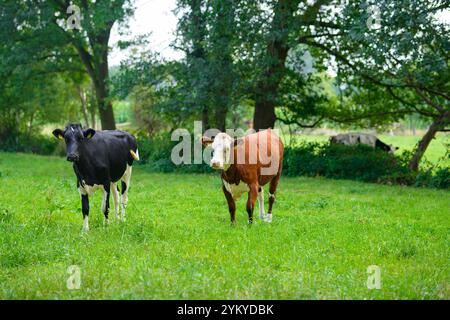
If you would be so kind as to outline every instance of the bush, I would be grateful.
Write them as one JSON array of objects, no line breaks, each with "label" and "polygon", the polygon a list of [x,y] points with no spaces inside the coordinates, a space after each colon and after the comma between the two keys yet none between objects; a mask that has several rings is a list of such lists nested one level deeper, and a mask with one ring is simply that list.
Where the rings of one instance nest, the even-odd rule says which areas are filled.
[{"label": "bush", "polygon": [[431,169],[418,173],[414,185],[420,187],[428,187],[446,189],[450,188],[450,168],[445,167],[443,168],[438,168],[433,175],[433,173]]},{"label": "bush", "polygon": [[382,177],[394,172],[404,173],[402,168],[398,163],[393,155],[362,145],[351,146],[322,144],[313,142],[301,144],[292,149],[286,148],[284,156],[284,166],[283,171],[285,175],[290,176],[306,175],[307,176],[324,176],[329,178],[342,179],[348,179],[372,182],[377,182]]},{"label": "bush", "polygon": [[196,164],[184,165],[186,164],[176,165],[171,161],[171,154],[173,147],[179,142],[171,140],[170,134],[165,133],[149,138],[137,134],[139,152],[141,160],[139,163],[144,166],[147,170],[154,172],[169,172],[192,173],[205,173],[212,172],[211,168],[205,164],[200,165]]},{"label": "bush", "polygon": [[22,134],[18,135],[12,135],[4,137],[0,141],[0,150],[11,152],[19,152],[34,153],[44,155],[50,155],[55,154],[58,146],[58,141],[52,136],[46,136],[39,134],[30,135],[26,134]]},{"label": "bush", "polygon": [[[445,167],[434,170],[431,168],[417,173],[408,169],[408,161],[412,155],[411,152],[405,152],[397,156],[363,145],[348,146],[342,145],[331,145],[326,143],[308,142],[297,145],[292,148],[286,148],[284,153],[283,174],[289,176],[323,176],[328,178],[357,180],[361,181],[382,183],[421,186],[439,188],[450,188],[450,169]],[[429,167],[430,163],[424,162]]]}]

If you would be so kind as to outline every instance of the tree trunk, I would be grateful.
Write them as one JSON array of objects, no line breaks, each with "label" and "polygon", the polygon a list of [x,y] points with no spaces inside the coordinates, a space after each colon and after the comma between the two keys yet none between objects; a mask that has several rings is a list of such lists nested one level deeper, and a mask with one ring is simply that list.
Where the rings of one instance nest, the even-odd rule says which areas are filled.
[{"label": "tree trunk", "polygon": [[224,104],[226,105],[218,105],[216,106],[215,115],[215,122],[214,124],[218,130],[219,129],[221,132],[225,132],[226,128],[226,118],[228,109],[228,105]]},{"label": "tree trunk", "polygon": [[423,156],[431,141],[439,130],[443,129],[450,119],[450,111],[446,111],[431,124],[426,133],[418,144],[412,157],[409,163],[409,167],[411,170],[418,171],[419,164]]},{"label": "tree trunk", "polygon": [[202,110],[202,126],[203,130],[206,130],[210,128],[209,121],[209,114],[207,106],[204,106]]},{"label": "tree trunk", "polygon": [[274,16],[271,29],[271,34],[268,40],[266,52],[266,57],[269,62],[257,83],[256,87],[255,108],[253,123],[253,128],[256,130],[265,129],[274,127],[276,119],[275,112],[275,107],[277,99],[279,86],[285,74],[285,63],[289,49],[288,43],[288,22],[297,8],[297,1],[291,2],[283,0],[279,0],[276,4]]},{"label": "tree trunk", "polygon": [[98,71],[97,69],[98,79],[94,83],[96,93],[97,101],[101,123],[102,130],[116,130],[116,125],[111,101],[108,99],[109,95],[108,80],[109,80],[108,61],[107,42],[106,44],[106,48],[103,53],[100,63],[98,65]]},{"label": "tree trunk", "polygon": [[105,94],[104,93],[102,89],[96,88],[97,103],[98,103],[99,112],[102,130],[115,130],[116,128],[113,110],[111,102],[107,100],[107,95]]},{"label": "tree trunk", "polygon": [[89,119],[87,107],[87,101],[86,92],[79,86],[77,86],[77,90],[80,98],[81,108],[86,127],[90,127],[89,124]]},{"label": "tree trunk", "polygon": [[255,102],[255,107],[253,123],[253,128],[256,130],[271,128],[275,128],[274,127],[276,119],[275,112],[275,102],[268,100],[265,96],[257,98]]}]

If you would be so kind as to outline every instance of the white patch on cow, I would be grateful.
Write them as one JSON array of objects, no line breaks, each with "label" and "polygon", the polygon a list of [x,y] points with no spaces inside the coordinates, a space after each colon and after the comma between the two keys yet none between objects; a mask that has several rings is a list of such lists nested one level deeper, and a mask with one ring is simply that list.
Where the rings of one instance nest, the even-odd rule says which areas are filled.
[{"label": "white patch on cow", "polygon": [[234,200],[238,200],[242,194],[249,191],[250,189],[248,185],[242,182],[239,183],[239,185],[233,184],[231,184],[226,181],[222,179],[222,182],[226,189],[232,196]]},{"label": "white patch on cow", "polygon": [[376,136],[370,134],[360,133],[348,133],[346,134],[339,134],[333,137],[333,140],[337,143],[338,143],[346,145],[355,145],[360,143],[363,144],[373,147],[375,147],[376,142],[377,138]]},{"label": "white patch on cow", "polygon": [[84,216],[83,227],[83,231],[87,232],[88,230],[89,232],[89,225],[88,216],[86,216],[88,215]]},{"label": "white patch on cow", "polygon": [[390,149],[389,153],[391,154],[395,154],[393,153],[399,148],[394,146],[395,145],[389,145]]},{"label": "white patch on cow", "polygon": [[374,148],[375,147],[377,138],[375,136],[367,134],[356,134],[356,138],[357,142],[359,137],[359,143],[364,144],[370,146]]},{"label": "white patch on cow", "polygon": [[121,179],[126,185],[126,189],[121,198],[122,205],[121,220],[124,221],[126,220],[126,209],[128,201],[128,192],[130,187],[130,183],[132,171],[132,167],[127,164],[127,166],[124,174]]},{"label": "white patch on cow", "polygon": [[259,211],[259,218],[261,219],[265,219],[264,201],[264,191],[261,187],[261,192],[258,193],[258,197]]},{"label": "white patch on cow", "polygon": [[118,191],[117,188],[117,183],[111,183],[111,192],[113,197],[115,213],[115,218],[118,219],[119,217],[119,209],[120,203],[119,205],[120,200],[120,196]]},{"label": "white patch on cow", "polygon": [[102,200],[101,208],[101,212],[104,213],[106,209],[106,207],[107,193],[104,189]]},{"label": "white patch on cow", "polygon": [[275,194],[273,194],[269,192],[268,194],[269,198],[271,198],[275,199]]},{"label": "white patch on cow", "polygon": [[213,156],[210,162],[210,166],[215,169],[226,170],[229,168],[230,164],[231,153],[233,146],[234,140],[228,134],[224,133],[220,133],[216,135],[216,136],[211,146],[213,150]]},{"label": "white patch on cow", "polygon": [[81,185],[78,188],[80,195],[86,195],[91,196],[96,190],[100,189],[104,190],[104,189],[103,185],[99,185],[95,184],[93,186],[89,185],[86,184],[84,180],[83,180]]},{"label": "white patch on cow", "polygon": [[273,214],[269,213],[266,215],[265,222],[270,223],[272,222],[272,215]]}]

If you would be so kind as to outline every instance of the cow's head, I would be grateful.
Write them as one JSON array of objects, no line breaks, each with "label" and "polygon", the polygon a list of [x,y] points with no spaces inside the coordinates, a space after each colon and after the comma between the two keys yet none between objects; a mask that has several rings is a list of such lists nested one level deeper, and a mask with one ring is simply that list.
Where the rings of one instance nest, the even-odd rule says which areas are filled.
[{"label": "cow's head", "polygon": [[390,154],[394,154],[395,151],[399,149],[400,148],[393,145],[389,145],[389,150],[390,148],[389,152]]},{"label": "cow's head", "polygon": [[65,141],[66,145],[67,160],[73,162],[79,161],[80,157],[80,151],[85,141],[90,139],[94,136],[96,131],[92,129],[83,130],[81,124],[68,124],[64,130],[56,129],[53,131],[53,135],[57,138]]},{"label": "cow's head", "polygon": [[210,162],[210,166],[214,169],[221,170],[227,170],[231,163],[231,156],[234,148],[243,141],[240,139],[234,139],[226,133],[220,133],[215,136],[214,140],[209,137],[202,137],[202,144],[205,146],[211,145],[213,150],[213,154],[212,158]]}]

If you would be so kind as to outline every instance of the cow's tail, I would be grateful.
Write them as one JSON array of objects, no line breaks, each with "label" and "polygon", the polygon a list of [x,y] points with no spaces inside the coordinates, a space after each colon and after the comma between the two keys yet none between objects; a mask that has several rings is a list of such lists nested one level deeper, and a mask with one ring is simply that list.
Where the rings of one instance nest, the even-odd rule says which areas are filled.
[{"label": "cow's tail", "polygon": [[130,153],[133,159],[137,161],[138,161],[140,160],[139,156],[139,152],[137,148],[135,153],[134,151],[130,149]]}]

